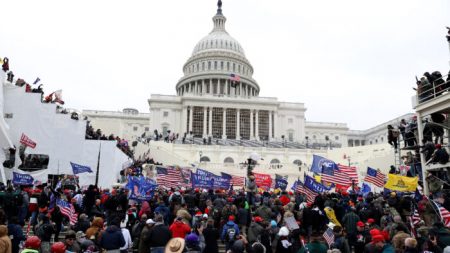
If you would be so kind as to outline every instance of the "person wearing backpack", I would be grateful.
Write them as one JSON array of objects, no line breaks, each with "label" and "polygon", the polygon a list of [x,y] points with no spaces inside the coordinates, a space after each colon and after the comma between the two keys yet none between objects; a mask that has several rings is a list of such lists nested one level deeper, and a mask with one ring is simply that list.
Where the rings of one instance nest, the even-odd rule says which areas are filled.
[{"label": "person wearing backpack", "polygon": [[226,251],[228,251],[233,245],[240,233],[238,226],[234,221],[235,217],[231,215],[231,216],[228,217],[228,221],[223,227],[222,233],[221,235],[221,239],[225,244]]}]

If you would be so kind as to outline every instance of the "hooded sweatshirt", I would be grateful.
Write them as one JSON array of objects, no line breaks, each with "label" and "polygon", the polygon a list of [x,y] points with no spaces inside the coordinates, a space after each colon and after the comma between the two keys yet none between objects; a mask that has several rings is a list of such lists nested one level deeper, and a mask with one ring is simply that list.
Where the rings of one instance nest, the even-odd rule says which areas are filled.
[{"label": "hooded sweatshirt", "polygon": [[124,246],[125,246],[126,243],[123,235],[121,229],[114,225],[110,225],[102,234],[102,236],[100,240],[100,246],[105,249],[108,250],[114,250],[119,249]]}]

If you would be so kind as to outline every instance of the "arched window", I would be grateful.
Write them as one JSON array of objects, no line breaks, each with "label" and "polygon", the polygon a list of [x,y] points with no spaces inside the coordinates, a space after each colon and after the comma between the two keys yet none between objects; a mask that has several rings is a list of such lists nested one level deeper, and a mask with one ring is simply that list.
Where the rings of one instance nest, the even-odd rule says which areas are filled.
[{"label": "arched window", "polygon": [[270,163],[271,164],[277,164],[281,163],[280,160],[279,160],[275,158],[271,160]]},{"label": "arched window", "polygon": [[200,159],[200,162],[210,162],[210,158],[206,156],[202,156]]},{"label": "arched window", "polygon": [[205,69],[205,62],[202,62],[202,71],[206,70]]},{"label": "arched window", "polygon": [[293,165],[294,164],[298,166],[301,166],[302,165],[302,161],[298,159],[297,159],[293,161]]},{"label": "arched window", "polygon": [[218,65],[216,60],[214,63],[214,69],[217,70]]},{"label": "arched window", "polygon": [[211,63],[212,62],[208,61],[208,70],[211,70]]},{"label": "arched window", "polygon": [[221,61],[221,67],[220,67],[222,71],[224,68],[224,63],[225,62]]},{"label": "arched window", "polygon": [[234,163],[234,159],[230,157],[226,157],[224,160],[224,163],[227,164],[233,164]]}]

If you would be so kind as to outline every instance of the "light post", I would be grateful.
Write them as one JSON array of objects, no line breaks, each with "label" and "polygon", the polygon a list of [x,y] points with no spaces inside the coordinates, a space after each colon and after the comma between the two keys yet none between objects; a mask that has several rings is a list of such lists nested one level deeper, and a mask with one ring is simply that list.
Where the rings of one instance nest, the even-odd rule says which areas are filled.
[{"label": "light post", "polygon": [[202,151],[199,151],[199,165],[201,162],[201,160],[203,153]]},{"label": "light post", "polygon": [[305,137],[306,141],[306,148],[308,148],[309,141],[309,137],[307,136]]}]

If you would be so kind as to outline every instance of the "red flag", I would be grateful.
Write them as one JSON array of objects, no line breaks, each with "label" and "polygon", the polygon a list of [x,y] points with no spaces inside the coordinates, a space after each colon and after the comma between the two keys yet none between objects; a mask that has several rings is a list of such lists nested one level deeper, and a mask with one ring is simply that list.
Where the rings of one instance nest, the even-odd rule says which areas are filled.
[{"label": "red flag", "polygon": [[260,188],[270,189],[270,188],[272,184],[272,180],[270,175],[268,174],[257,173],[253,173],[255,177],[255,181],[257,186]]},{"label": "red flag", "polygon": [[22,135],[20,139],[20,143],[26,146],[30,147],[34,149],[36,146],[36,142],[32,141],[28,136],[26,136],[23,132]]}]

